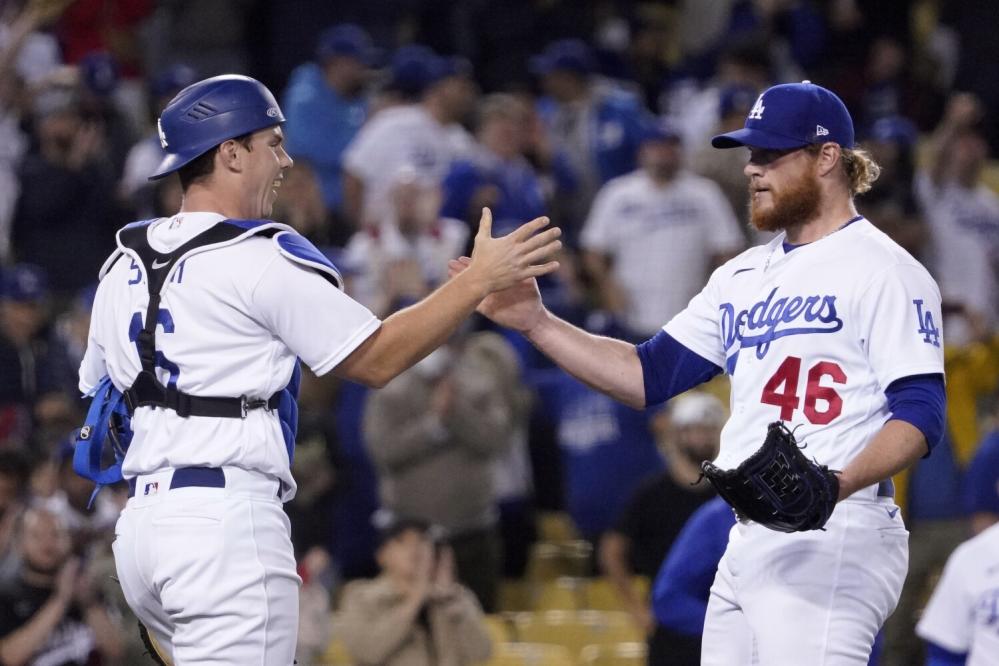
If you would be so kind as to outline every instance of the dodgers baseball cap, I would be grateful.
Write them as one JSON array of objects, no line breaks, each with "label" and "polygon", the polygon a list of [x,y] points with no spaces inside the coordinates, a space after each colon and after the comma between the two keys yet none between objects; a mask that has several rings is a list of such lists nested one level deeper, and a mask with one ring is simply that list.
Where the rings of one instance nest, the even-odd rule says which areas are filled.
[{"label": "dodgers baseball cap", "polygon": [[330,26],[319,35],[316,51],[317,60],[324,61],[333,57],[342,56],[351,57],[366,64],[374,64],[380,56],[379,50],[374,46],[368,33],[358,25],[351,23],[345,23]]},{"label": "dodgers baseball cap", "polygon": [[681,135],[678,129],[673,123],[666,119],[662,118],[653,118],[643,122],[639,136],[642,143],[646,142],[665,141],[681,141]]},{"label": "dodgers baseball cap", "polygon": [[776,85],[766,90],[757,98],[746,119],[744,128],[713,137],[711,142],[713,147],[723,149],[744,146],[780,150],[798,148],[817,143],[834,142],[845,148],[854,148],[854,127],[849,113],[841,99],[829,90],[808,81],[797,83]]},{"label": "dodgers baseball cap", "polygon": [[539,76],[543,76],[555,71],[567,71],[582,75],[586,75],[594,71],[595,65],[591,49],[586,43],[578,39],[564,39],[549,44],[542,53],[530,59],[530,71]]},{"label": "dodgers baseball cap", "polygon": [[19,302],[37,302],[45,299],[48,295],[48,282],[47,275],[44,269],[33,264],[21,263],[5,269],[0,277],[0,296],[4,299]]}]

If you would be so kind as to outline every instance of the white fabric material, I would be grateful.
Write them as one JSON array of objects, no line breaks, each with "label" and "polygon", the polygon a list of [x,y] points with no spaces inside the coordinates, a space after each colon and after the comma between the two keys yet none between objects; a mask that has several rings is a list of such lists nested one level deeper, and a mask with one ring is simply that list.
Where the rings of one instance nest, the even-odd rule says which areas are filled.
[{"label": "white fabric material", "polygon": [[711,589],[702,641],[701,666],[727,666],[757,664],[768,666],[866,666],[876,634],[897,603],[908,566],[908,532],[891,500],[851,500],[839,504],[823,530],[789,534],[777,533],[755,523],[738,523],[731,529],[728,546]]},{"label": "white fabric material", "polygon": [[394,223],[368,228],[353,235],[346,248],[345,255],[346,265],[357,271],[351,282],[351,295],[368,308],[374,308],[382,304],[386,271],[390,264],[401,261],[414,261],[420,266],[424,280],[433,288],[447,281],[447,262],[462,255],[468,242],[469,228],[461,221],[449,218],[441,218],[430,232],[411,236],[402,234]]},{"label": "white fabric material", "polygon": [[[931,234],[930,266],[938,280],[944,300],[969,306],[985,319],[984,323],[991,329],[999,322],[999,274],[999,196],[983,184],[973,188],[964,188],[952,183],[937,187],[933,185],[928,173],[920,172],[916,179],[916,194],[925,214]],[[946,321],[949,341],[955,344],[970,342],[972,334],[961,317],[950,317]]]},{"label": "white fabric material", "polygon": [[968,654],[966,666],[996,666],[999,662],[999,632],[996,627],[999,620],[999,525],[994,525],[957,548],[950,558],[916,629],[918,636],[952,652]]},{"label": "white fabric material", "polygon": [[345,151],[343,158],[344,168],[365,183],[362,209],[363,223],[384,226],[391,214],[391,189],[401,172],[414,171],[422,178],[434,183],[442,182],[452,161],[467,152],[473,143],[466,132],[458,127],[441,125],[419,104],[389,108],[379,112],[363,127]]},{"label": "white fabric material", "polygon": [[[750,249],[716,270],[703,290],[664,329],[680,343],[728,372],[731,379],[731,417],[723,428],[718,466],[732,469],[758,449],[770,422],[780,419],[796,430],[798,439],[807,443],[809,455],[834,469],[843,469],[881,428],[889,416],[884,390],[894,380],[912,375],[944,373],[939,290],[927,270],[868,221],[861,219],[819,240],[784,253],[782,234],[766,245]],[[870,486],[860,496],[875,497],[877,486]]]},{"label": "white fabric material", "polygon": [[226,488],[187,487],[169,490],[173,469],[137,477],[136,496],[129,500],[116,525],[113,548],[118,576],[126,601],[177,666],[233,666],[291,664],[294,659],[299,610],[298,593],[301,580],[297,574],[290,536],[290,524],[277,496],[278,480],[264,475],[235,468],[225,468]]},{"label": "white fabric material", "polygon": [[581,235],[582,248],[610,256],[612,263],[612,276],[627,294],[629,305],[625,325],[638,333],[653,333],[681,310],[702,286],[710,271],[712,256],[735,253],[743,246],[743,237],[739,230],[739,223],[719,187],[712,181],[690,173],[681,173],[667,186],[658,186],[644,171],[640,170],[610,181],[599,191]]},{"label": "white fabric material", "polygon": [[[268,398],[288,384],[298,356],[319,376],[331,370],[380,326],[379,319],[315,272],[285,259],[271,239],[255,237],[221,248],[199,253],[177,264],[162,291],[161,313],[170,312],[171,330],[161,324],[156,333],[156,349],[178,368],[177,389],[198,396]],[[170,467],[232,465],[280,478],[285,484],[284,500],[294,497],[295,487],[277,413],[262,409],[251,410],[245,419],[197,417],[181,418],[173,410],[139,407],[132,421],[134,437],[122,466],[125,478]],[[106,373],[121,390],[130,387],[141,368],[136,345],[129,338],[130,323],[137,314],[143,320],[149,299],[144,274],[128,254],[120,258],[101,282],[95,299],[87,349],[80,370],[80,390],[88,394]],[[166,253],[225,218],[212,213],[186,213],[153,222],[148,232],[152,247]],[[170,373],[160,367],[157,378],[166,385]]]}]

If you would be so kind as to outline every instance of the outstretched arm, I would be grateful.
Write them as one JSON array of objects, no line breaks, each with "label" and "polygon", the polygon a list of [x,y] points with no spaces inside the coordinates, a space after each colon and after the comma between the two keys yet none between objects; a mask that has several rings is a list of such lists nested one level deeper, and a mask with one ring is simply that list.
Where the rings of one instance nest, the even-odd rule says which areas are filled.
[{"label": "outstretched arm", "polygon": [[[584,383],[634,408],[645,407],[645,392],[642,367],[636,348],[631,343],[591,334],[555,316],[544,307],[534,277],[520,281],[507,289],[490,294],[478,307],[478,311],[500,325],[519,331],[537,348],[562,368]],[[453,281],[463,278],[471,268],[470,259],[464,258],[448,263]]]}]

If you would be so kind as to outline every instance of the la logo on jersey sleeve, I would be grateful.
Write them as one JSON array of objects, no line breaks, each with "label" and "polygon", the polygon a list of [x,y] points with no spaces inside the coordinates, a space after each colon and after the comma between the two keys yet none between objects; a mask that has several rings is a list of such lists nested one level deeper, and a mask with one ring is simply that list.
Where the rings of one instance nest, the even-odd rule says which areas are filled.
[{"label": "la logo on jersey sleeve", "polygon": [[936,347],[940,347],[940,329],[934,323],[934,319],[930,310],[923,307],[924,299],[915,299],[912,301],[915,306],[917,311],[917,321],[919,326],[917,330],[918,334],[923,336],[923,342],[932,345]]}]

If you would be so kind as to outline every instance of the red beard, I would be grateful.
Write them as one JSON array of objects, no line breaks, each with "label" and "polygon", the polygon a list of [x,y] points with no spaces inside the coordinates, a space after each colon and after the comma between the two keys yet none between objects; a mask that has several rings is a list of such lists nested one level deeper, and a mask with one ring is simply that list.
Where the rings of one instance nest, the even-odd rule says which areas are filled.
[{"label": "red beard", "polygon": [[750,198],[749,203],[751,224],[760,231],[778,231],[806,223],[817,215],[819,210],[821,195],[818,179],[812,171],[805,171],[798,180],[787,185],[781,191],[769,190],[774,204],[767,210],[762,210],[757,207],[750,187]]}]

